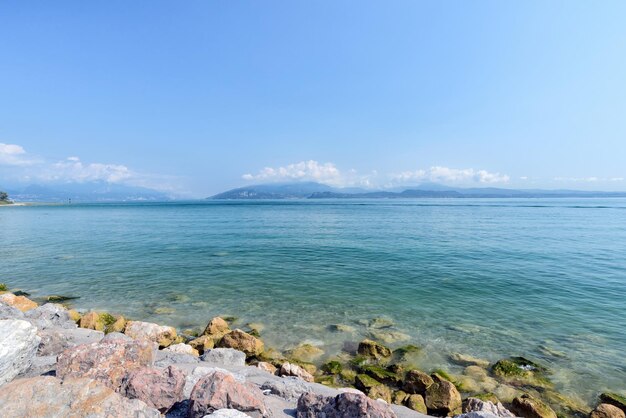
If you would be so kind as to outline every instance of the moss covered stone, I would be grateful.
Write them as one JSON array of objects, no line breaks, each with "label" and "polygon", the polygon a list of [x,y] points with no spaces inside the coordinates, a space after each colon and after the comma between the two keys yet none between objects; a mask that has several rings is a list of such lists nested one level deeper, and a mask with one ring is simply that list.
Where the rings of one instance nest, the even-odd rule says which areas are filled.
[{"label": "moss covered stone", "polygon": [[408,393],[413,394],[425,394],[426,391],[434,382],[433,378],[427,374],[419,370],[411,370],[406,373],[403,389]]},{"label": "moss covered stone", "polygon": [[508,383],[523,384],[544,388],[551,387],[551,381],[545,376],[548,372],[547,368],[523,357],[511,357],[511,358],[499,360],[493,365],[491,370],[493,374]]},{"label": "moss covered stone", "polygon": [[357,389],[367,392],[371,388],[375,386],[382,385],[382,383],[373,378],[368,375],[364,374],[358,374],[355,378],[355,385]]},{"label": "moss covered stone", "polygon": [[364,365],[358,370],[362,373],[366,374],[375,379],[381,382],[388,384],[396,385],[402,381],[402,376],[398,373],[385,368],[378,365]]},{"label": "moss covered stone", "polygon": [[522,396],[514,399],[511,405],[511,411],[520,416],[527,418],[557,418],[557,414],[546,404],[540,400],[527,395]]},{"label": "moss covered stone", "polygon": [[334,360],[328,362],[321,366],[321,370],[326,374],[335,375],[335,374],[339,374],[342,372],[343,368],[342,364],[339,362]]},{"label": "moss covered stone", "polygon": [[80,298],[78,296],[74,296],[54,295],[50,295],[45,298],[46,301],[52,303],[61,303]]},{"label": "moss covered stone", "polygon": [[367,339],[360,342],[357,351],[359,355],[380,360],[389,358],[392,354],[389,348],[381,344],[371,340]]},{"label": "moss covered stone", "polygon": [[408,408],[423,414],[427,414],[427,408],[423,396],[416,394],[412,394],[407,397],[405,404]]},{"label": "moss covered stone", "polygon": [[0,291],[8,291],[8,286],[4,283],[0,283]]}]

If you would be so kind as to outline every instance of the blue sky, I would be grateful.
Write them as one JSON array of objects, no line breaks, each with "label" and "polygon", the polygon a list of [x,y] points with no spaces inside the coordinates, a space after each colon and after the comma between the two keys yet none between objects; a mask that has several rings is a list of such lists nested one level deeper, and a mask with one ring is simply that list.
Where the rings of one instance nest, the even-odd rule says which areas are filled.
[{"label": "blue sky", "polygon": [[321,180],[334,185],[384,187],[428,181],[473,186],[626,190],[626,1],[549,1],[292,1],[186,1],[28,2],[11,0],[0,3],[0,184],[105,181],[146,186],[201,196],[249,183],[296,180]]}]

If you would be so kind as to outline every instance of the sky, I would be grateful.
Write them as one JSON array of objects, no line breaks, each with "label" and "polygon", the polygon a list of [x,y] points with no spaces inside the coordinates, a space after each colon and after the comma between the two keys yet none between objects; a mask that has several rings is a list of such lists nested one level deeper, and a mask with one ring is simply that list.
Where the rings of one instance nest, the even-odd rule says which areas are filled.
[{"label": "sky", "polygon": [[246,184],[314,180],[338,186],[384,188],[432,182],[462,186],[626,191],[626,3],[622,1],[393,1],[105,1],[0,1],[0,186],[100,181],[153,188],[188,197],[202,197]]}]

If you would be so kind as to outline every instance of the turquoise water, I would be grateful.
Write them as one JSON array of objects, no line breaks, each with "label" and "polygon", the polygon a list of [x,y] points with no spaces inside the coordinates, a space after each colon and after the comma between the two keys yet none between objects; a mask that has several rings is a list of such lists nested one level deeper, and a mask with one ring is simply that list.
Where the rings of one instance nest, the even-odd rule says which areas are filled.
[{"label": "turquoise water", "polygon": [[[393,321],[397,337],[409,338],[392,346],[413,342],[425,347],[421,368],[443,367],[458,372],[447,360],[448,353],[461,352],[492,360],[511,355],[524,355],[552,367],[557,388],[591,400],[599,390],[626,390],[626,199],[453,199],[421,200],[226,202],[146,204],[115,204],[0,208],[0,280],[38,295],[57,294],[81,296],[73,304],[78,308],[96,308],[184,328],[202,326],[214,315],[236,315],[242,327],[249,321],[264,323],[263,339],[270,345],[283,350],[305,340],[323,347],[329,356],[339,352],[345,341],[357,341],[369,332],[363,323],[380,316]],[[340,323],[355,327],[354,335],[329,331],[328,325]],[[163,306],[175,309],[162,314]]]}]

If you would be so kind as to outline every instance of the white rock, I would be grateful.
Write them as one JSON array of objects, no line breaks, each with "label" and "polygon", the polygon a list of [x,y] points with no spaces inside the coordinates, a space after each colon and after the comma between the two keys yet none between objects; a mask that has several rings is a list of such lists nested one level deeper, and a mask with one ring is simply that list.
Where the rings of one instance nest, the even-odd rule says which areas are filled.
[{"label": "white rock", "polygon": [[250,416],[242,412],[235,409],[220,409],[208,415],[205,415],[203,418],[211,417],[216,418],[249,418]]},{"label": "white rock", "polygon": [[24,313],[16,308],[7,304],[0,302],[0,320],[13,319],[23,319],[24,317]]},{"label": "white rock", "polygon": [[187,344],[181,343],[177,343],[179,344],[174,344],[164,349],[163,351],[171,352],[175,353],[193,355],[197,356],[198,354],[197,350],[196,350],[191,346]]},{"label": "white rock", "polygon": [[[494,416],[504,418],[515,418],[514,414],[508,410],[499,402],[495,404],[489,401],[485,401],[471,397],[467,399],[467,403],[464,410],[467,414],[463,414],[463,418],[477,418],[481,417],[490,418],[490,416]],[[487,414],[485,415],[468,415],[474,413]]]},{"label": "white rock", "polygon": [[230,348],[217,348],[205,351],[201,358],[202,361],[218,365],[227,366],[245,366],[246,353]]},{"label": "white rock", "polygon": [[136,340],[147,340],[158,344],[163,347],[169,346],[173,342],[176,337],[176,331],[173,327],[160,325],[153,323],[138,321],[129,321],[126,325],[124,333],[128,336]]},{"label": "white rock", "polygon": [[293,363],[285,362],[281,367],[279,372],[281,376],[294,376],[303,380],[307,382],[314,382],[314,377],[303,368]]},{"label": "white rock", "polygon": [[37,328],[28,322],[23,320],[0,320],[0,386],[10,381],[18,375],[28,370],[37,352],[40,341],[40,337],[37,336]]},{"label": "white rock", "polygon": [[57,328],[62,328],[73,329],[78,327],[76,323],[71,320],[68,310],[63,305],[52,303],[47,303],[34,309],[30,310],[25,313],[25,317],[32,323],[40,329],[40,330],[54,327]]}]

